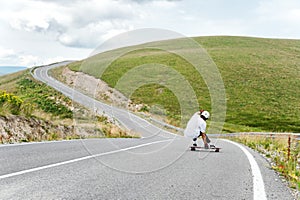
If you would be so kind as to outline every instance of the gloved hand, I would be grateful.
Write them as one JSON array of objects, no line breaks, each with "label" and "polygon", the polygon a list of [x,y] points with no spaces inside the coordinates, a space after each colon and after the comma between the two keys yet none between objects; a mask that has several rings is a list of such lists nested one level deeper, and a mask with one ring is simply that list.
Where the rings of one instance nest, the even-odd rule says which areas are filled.
[{"label": "gloved hand", "polygon": [[206,142],[208,143],[212,142],[211,141],[206,134]]}]

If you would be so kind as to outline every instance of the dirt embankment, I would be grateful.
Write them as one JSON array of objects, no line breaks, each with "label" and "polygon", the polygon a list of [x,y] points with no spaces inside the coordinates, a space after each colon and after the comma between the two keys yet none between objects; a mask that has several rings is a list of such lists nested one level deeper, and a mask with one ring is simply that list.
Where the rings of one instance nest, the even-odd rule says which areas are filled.
[{"label": "dirt embankment", "polygon": [[38,142],[42,141],[63,140],[73,139],[96,138],[115,137],[119,138],[120,137],[124,138],[139,137],[139,134],[126,130],[124,130],[112,119],[106,116],[97,116],[95,120],[91,123],[75,124],[71,125],[53,124],[52,122],[31,117],[15,116],[11,115],[6,117],[0,116],[0,144],[7,144],[25,142]]},{"label": "dirt embankment", "polygon": [[41,120],[34,118],[28,118],[21,116],[8,116],[6,117],[0,116],[0,143],[9,143],[26,142],[37,141],[52,140],[63,139],[78,138],[79,136],[74,132],[74,128],[71,126],[55,125],[50,122]]},{"label": "dirt embankment", "polygon": [[120,107],[128,109],[131,111],[138,111],[145,105],[143,104],[133,104],[133,102],[117,90],[108,86],[105,82],[101,80],[87,74],[80,72],[75,72],[71,70],[67,67],[64,67],[60,80],[77,90],[79,90],[86,94],[95,98],[106,102],[118,107]]}]

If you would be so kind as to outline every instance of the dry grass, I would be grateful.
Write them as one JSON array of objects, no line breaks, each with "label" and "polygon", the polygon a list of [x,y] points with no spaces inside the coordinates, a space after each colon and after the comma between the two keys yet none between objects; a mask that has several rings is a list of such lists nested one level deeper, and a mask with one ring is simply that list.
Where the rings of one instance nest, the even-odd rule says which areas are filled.
[{"label": "dry grass", "polygon": [[279,171],[289,182],[291,187],[294,188],[300,189],[300,142],[296,138],[291,135],[274,135],[276,134],[270,135],[252,135],[246,134],[231,138],[238,142],[245,144],[251,148],[256,150],[264,155],[269,158],[272,164],[273,169]]}]

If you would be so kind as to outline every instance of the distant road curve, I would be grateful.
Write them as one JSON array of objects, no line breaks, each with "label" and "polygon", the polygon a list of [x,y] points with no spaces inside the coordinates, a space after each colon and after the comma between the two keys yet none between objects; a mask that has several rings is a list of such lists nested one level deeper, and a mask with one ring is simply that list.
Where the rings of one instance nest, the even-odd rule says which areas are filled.
[{"label": "distant road curve", "polygon": [[252,199],[256,200],[271,199],[293,199],[289,189],[274,171],[270,169],[268,162],[260,155],[248,148],[236,143],[216,138],[212,141],[222,148],[220,153],[202,151],[192,152],[187,148],[192,142],[184,137],[166,132],[133,114],[121,109],[110,106],[97,101],[49,77],[47,71],[51,68],[66,64],[67,62],[36,68],[33,73],[35,78],[58,90],[75,101],[91,109],[97,108],[116,118],[125,126],[142,134],[142,139],[95,139],[49,142],[8,145],[0,145],[0,199]]}]

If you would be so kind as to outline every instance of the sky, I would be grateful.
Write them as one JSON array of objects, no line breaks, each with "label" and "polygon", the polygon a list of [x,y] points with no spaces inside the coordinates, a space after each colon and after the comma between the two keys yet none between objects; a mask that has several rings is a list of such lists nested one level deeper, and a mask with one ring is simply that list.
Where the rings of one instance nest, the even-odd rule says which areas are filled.
[{"label": "sky", "polygon": [[296,39],[300,39],[300,0],[194,0],[8,0],[0,0],[0,66],[25,66],[29,67],[47,64],[64,60],[79,60],[88,57],[95,48],[114,36],[128,31],[145,28],[165,29],[176,32],[185,36],[203,36],[222,35]]}]

